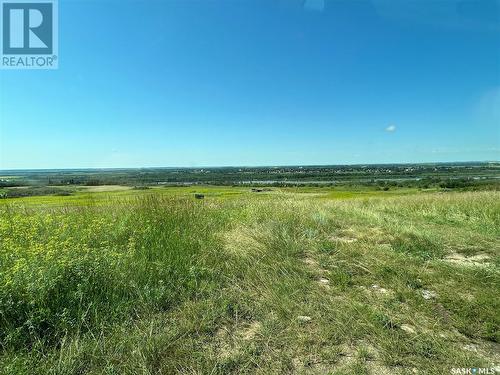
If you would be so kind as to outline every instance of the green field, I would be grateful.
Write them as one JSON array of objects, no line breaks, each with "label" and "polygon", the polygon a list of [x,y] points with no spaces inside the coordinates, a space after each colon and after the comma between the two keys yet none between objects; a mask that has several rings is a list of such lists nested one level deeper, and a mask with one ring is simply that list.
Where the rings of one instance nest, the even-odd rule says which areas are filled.
[{"label": "green field", "polygon": [[[363,188],[288,187],[253,194],[248,187],[156,187],[145,190],[101,186],[75,188],[69,196],[37,196],[0,200],[0,374],[213,374],[242,373],[277,374],[449,374],[453,368],[492,367],[500,362],[500,191],[450,192],[404,188],[386,191]],[[193,193],[205,193],[205,200],[195,200]]]}]

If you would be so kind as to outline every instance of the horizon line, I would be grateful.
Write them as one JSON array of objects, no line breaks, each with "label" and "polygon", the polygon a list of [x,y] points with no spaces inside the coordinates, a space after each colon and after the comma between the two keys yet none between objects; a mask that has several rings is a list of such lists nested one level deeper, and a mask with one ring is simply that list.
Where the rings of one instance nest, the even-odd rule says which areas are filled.
[{"label": "horizon line", "polygon": [[401,165],[427,165],[450,164],[475,164],[473,163],[483,164],[500,163],[500,160],[473,160],[469,161],[446,161],[424,162],[406,162],[384,163],[356,163],[334,164],[298,164],[276,165],[230,165],[208,166],[191,166],[187,167],[175,166],[163,166],[141,167],[83,167],[45,168],[26,168],[0,169],[0,172],[44,171],[107,171],[120,170],[171,169],[211,169],[234,168],[279,168],[302,167],[335,167],[358,166],[378,166]]}]

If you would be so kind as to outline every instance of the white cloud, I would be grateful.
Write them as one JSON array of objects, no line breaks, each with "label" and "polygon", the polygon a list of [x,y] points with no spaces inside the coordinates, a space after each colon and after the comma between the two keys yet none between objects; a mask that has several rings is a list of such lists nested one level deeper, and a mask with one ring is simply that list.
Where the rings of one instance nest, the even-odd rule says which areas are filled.
[{"label": "white cloud", "polygon": [[394,125],[390,125],[384,129],[386,130],[384,131],[391,132],[395,132],[396,130],[396,126]]}]

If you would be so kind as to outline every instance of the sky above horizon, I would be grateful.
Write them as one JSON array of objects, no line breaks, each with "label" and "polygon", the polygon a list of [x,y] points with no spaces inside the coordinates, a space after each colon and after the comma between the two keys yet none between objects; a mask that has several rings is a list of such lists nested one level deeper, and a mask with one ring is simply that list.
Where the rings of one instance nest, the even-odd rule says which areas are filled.
[{"label": "sky above horizon", "polygon": [[341,164],[500,160],[500,0],[412,0],[404,1],[382,0],[353,1],[321,0],[181,0],[177,1],[127,0],[59,0],[59,70],[0,70],[0,169],[155,167],[171,167]]}]

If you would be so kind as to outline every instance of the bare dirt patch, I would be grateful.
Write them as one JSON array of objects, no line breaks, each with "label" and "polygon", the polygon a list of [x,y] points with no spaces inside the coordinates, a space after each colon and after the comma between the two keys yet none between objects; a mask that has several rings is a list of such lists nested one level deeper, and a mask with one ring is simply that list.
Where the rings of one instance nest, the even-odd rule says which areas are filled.
[{"label": "bare dirt patch", "polygon": [[483,253],[468,257],[458,253],[453,253],[443,258],[447,262],[467,266],[489,266],[490,255]]},{"label": "bare dirt patch", "polygon": [[216,331],[215,335],[216,343],[217,341],[218,352],[222,359],[227,359],[232,358],[240,354],[241,350],[258,335],[262,328],[262,324],[256,320],[242,325],[226,327],[222,327]]},{"label": "bare dirt patch", "polygon": [[373,362],[368,365],[368,368],[369,374],[378,375],[391,375],[400,372],[396,372],[397,369],[386,366]]},{"label": "bare dirt patch", "polygon": [[261,323],[257,321],[254,321],[247,326],[242,329],[241,334],[243,340],[248,341],[253,340],[255,337],[260,331],[262,327]]},{"label": "bare dirt patch", "polygon": [[500,344],[488,341],[482,340],[475,340],[463,345],[462,348],[467,351],[472,352],[482,357],[489,362],[493,364],[499,362],[500,358]]},{"label": "bare dirt patch", "polygon": [[373,284],[371,287],[372,290],[381,294],[388,294],[389,292],[388,290],[376,284]]},{"label": "bare dirt patch", "polygon": [[331,373],[331,368],[329,364],[324,362],[319,358],[314,355],[306,358],[294,358],[292,361],[295,371],[294,373],[301,374],[327,374]]},{"label": "bare dirt patch", "polygon": [[357,238],[350,237],[336,236],[330,236],[329,239],[334,242],[336,242],[348,244],[353,243],[357,241]]}]

